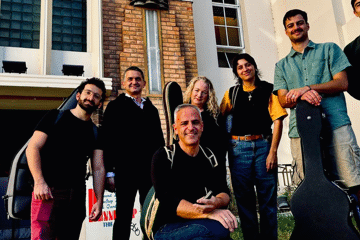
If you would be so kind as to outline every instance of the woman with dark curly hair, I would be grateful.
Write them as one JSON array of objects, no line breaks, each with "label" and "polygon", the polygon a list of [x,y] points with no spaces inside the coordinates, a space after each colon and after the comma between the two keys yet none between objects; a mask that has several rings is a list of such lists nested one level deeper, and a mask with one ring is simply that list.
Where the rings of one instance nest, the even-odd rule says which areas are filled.
[{"label": "woman with dark curly hair", "polygon": [[[281,136],[282,130],[282,120],[287,116],[287,112],[281,107],[277,96],[272,94],[273,88],[273,84],[260,80],[257,65],[254,59],[248,54],[237,54],[233,61],[233,72],[237,80],[237,84],[229,89],[225,94],[220,107],[222,116],[232,115],[231,126],[227,128],[231,136],[228,146],[228,155],[233,187],[237,203],[244,239],[277,239],[277,151]],[[260,214],[260,233],[259,230],[256,207],[256,195],[258,199]],[[271,129],[272,125],[274,130]]]}]

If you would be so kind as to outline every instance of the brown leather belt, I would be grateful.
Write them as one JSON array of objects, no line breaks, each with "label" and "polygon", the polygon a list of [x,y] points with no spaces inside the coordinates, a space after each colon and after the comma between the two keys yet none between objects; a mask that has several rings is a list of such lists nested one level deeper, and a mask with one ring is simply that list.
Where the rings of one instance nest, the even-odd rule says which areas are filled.
[{"label": "brown leather belt", "polygon": [[247,141],[252,141],[260,139],[263,139],[263,135],[253,135],[237,136],[233,135],[230,137],[234,140]]}]

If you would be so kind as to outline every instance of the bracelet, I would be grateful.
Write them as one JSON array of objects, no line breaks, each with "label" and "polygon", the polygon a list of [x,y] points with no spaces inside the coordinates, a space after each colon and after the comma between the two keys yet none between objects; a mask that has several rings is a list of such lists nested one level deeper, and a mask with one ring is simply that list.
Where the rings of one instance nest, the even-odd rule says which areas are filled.
[{"label": "bracelet", "polygon": [[305,86],[309,88],[309,91],[313,89],[309,86],[311,85],[307,85]]}]

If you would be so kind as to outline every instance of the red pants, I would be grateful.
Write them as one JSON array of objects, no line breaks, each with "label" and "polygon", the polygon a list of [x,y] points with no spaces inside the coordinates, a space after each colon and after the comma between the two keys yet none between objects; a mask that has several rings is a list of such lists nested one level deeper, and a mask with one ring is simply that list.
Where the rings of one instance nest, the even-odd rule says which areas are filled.
[{"label": "red pants", "polygon": [[70,189],[63,190],[51,189],[54,198],[50,200],[36,200],[33,195],[31,206],[31,240],[60,240],[65,239],[67,240],[74,239],[78,240],[85,215],[85,189],[78,190]]}]

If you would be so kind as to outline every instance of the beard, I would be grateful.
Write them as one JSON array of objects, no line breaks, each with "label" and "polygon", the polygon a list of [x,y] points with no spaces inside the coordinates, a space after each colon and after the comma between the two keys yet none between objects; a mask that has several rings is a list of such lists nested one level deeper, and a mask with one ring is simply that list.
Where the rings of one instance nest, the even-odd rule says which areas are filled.
[{"label": "beard", "polygon": [[[300,37],[292,37],[291,41],[295,43],[303,42],[308,38],[308,34],[306,33],[304,34]],[[305,30],[299,29],[297,31],[296,29],[292,35],[298,32],[301,33],[305,32],[303,31]]]},{"label": "beard", "polygon": [[[98,107],[98,105],[97,105],[92,101],[79,99],[78,101],[78,105],[84,110],[88,113],[90,114],[94,112]],[[92,104],[93,105],[87,105],[84,103],[88,102]]]}]

